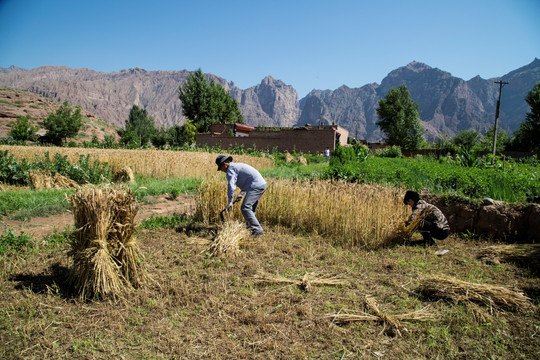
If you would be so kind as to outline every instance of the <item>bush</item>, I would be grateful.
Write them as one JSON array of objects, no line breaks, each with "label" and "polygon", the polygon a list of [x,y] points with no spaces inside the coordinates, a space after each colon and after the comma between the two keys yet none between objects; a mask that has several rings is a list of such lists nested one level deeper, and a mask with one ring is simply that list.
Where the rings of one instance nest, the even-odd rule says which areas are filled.
[{"label": "bush", "polygon": [[97,160],[91,161],[90,156],[80,155],[78,162],[71,164],[67,159],[67,155],[55,154],[53,160],[50,159],[49,152],[45,152],[43,158],[37,158],[32,162],[28,162],[24,159],[19,162],[15,160],[13,155],[8,155],[8,150],[0,151],[0,182],[11,184],[18,184],[23,185],[28,184],[30,170],[37,170],[51,173],[51,175],[58,173],[71,179],[80,184],[86,183],[86,182],[95,184],[106,180],[110,180],[112,176],[111,169],[107,163],[102,163]]},{"label": "bush", "polygon": [[345,147],[338,144],[333,152],[332,152],[329,163],[330,167],[339,166],[349,163],[361,162],[366,160],[370,154],[370,150],[366,147],[359,143],[357,143],[352,146]]},{"label": "bush", "polygon": [[398,158],[402,158],[403,156],[400,146],[393,146],[376,150],[374,156],[375,154],[375,157]]}]

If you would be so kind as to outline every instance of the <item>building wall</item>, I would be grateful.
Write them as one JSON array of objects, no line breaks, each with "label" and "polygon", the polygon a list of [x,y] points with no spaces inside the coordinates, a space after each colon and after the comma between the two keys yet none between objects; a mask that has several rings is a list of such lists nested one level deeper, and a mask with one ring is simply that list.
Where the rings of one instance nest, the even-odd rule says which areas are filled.
[{"label": "building wall", "polygon": [[[332,129],[327,129],[307,130],[302,128],[294,129],[285,129],[278,131],[251,131],[248,137],[244,137],[216,136],[217,131],[206,134],[196,134],[196,144],[214,146],[220,144],[223,150],[238,145],[242,145],[246,148],[251,148],[254,146],[258,149],[276,149],[281,152],[287,151],[291,152],[293,151],[315,153],[322,153],[327,146],[331,150],[335,150],[335,137],[336,131]],[[345,137],[345,142],[347,137],[343,135],[339,138]],[[228,131],[222,132],[228,135]]]}]

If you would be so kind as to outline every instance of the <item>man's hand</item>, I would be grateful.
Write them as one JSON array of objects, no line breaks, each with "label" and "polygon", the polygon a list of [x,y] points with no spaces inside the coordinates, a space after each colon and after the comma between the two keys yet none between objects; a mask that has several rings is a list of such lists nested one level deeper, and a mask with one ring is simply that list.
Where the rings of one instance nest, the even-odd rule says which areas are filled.
[{"label": "man's hand", "polygon": [[227,214],[231,208],[232,210],[233,204],[233,202],[231,202],[226,206],[225,211]]},{"label": "man's hand", "polygon": [[234,202],[235,203],[242,201],[243,197],[244,196],[239,194],[236,198]]}]

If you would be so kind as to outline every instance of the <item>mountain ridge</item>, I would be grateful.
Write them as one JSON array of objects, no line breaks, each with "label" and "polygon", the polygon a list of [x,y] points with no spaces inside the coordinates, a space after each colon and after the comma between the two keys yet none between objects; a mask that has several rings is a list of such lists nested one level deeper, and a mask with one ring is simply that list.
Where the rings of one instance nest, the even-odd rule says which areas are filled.
[{"label": "mountain ridge", "polygon": [[[531,63],[496,78],[483,79],[478,75],[467,81],[453,76],[449,72],[415,61],[391,71],[379,83],[370,83],[354,89],[344,85],[334,90],[313,90],[300,100],[294,87],[268,75],[258,84],[247,89],[240,89],[232,82],[213,74],[205,74],[206,78],[221,84],[238,102],[246,123],[255,126],[287,126],[324,123],[335,123],[349,130],[353,136],[371,141],[378,141],[384,136],[376,124],[378,120],[376,110],[378,101],[393,87],[405,84],[409,90],[412,99],[419,104],[420,116],[426,130],[426,138],[431,141],[444,134],[452,136],[460,130],[474,129],[482,133],[493,123],[498,91],[493,79],[501,79],[510,83],[503,90],[500,118],[500,128],[510,132],[518,128],[529,108],[524,100],[527,93],[540,79],[540,60],[536,58]],[[60,102],[66,100],[75,105],[83,107],[114,126],[123,127],[133,105],[143,106],[155,118],[157,126],[169,127],[183,124],[185,120],[178,94],[178,87],[189,77],[189,70],[149,71],[139,68],[124,69],[116,72],[101,72],[86,68],[73,69],[65,66],[42,66],[28,71],[14,65],[8,68],[0,68],[0,86],[30,91]]]}]

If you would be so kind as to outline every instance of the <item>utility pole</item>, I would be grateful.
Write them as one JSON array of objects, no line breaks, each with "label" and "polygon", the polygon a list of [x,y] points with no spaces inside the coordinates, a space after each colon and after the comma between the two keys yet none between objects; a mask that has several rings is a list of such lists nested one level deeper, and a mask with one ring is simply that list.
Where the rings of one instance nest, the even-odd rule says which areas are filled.
[{"label": "utility pole", "polygon": [[504,85],[509,84],[509,82],[507,82],[499,80],[500,81],[495,81],[496,84],[499,84],[499,95],[498,100],[496,106],[496,110],[494,128],[493,144],[493,148],[492,151],[493,155],[496,155],[496,145],[497,137],[498,121],[500,109],[500,105],[502,93],[502,89]]}]

